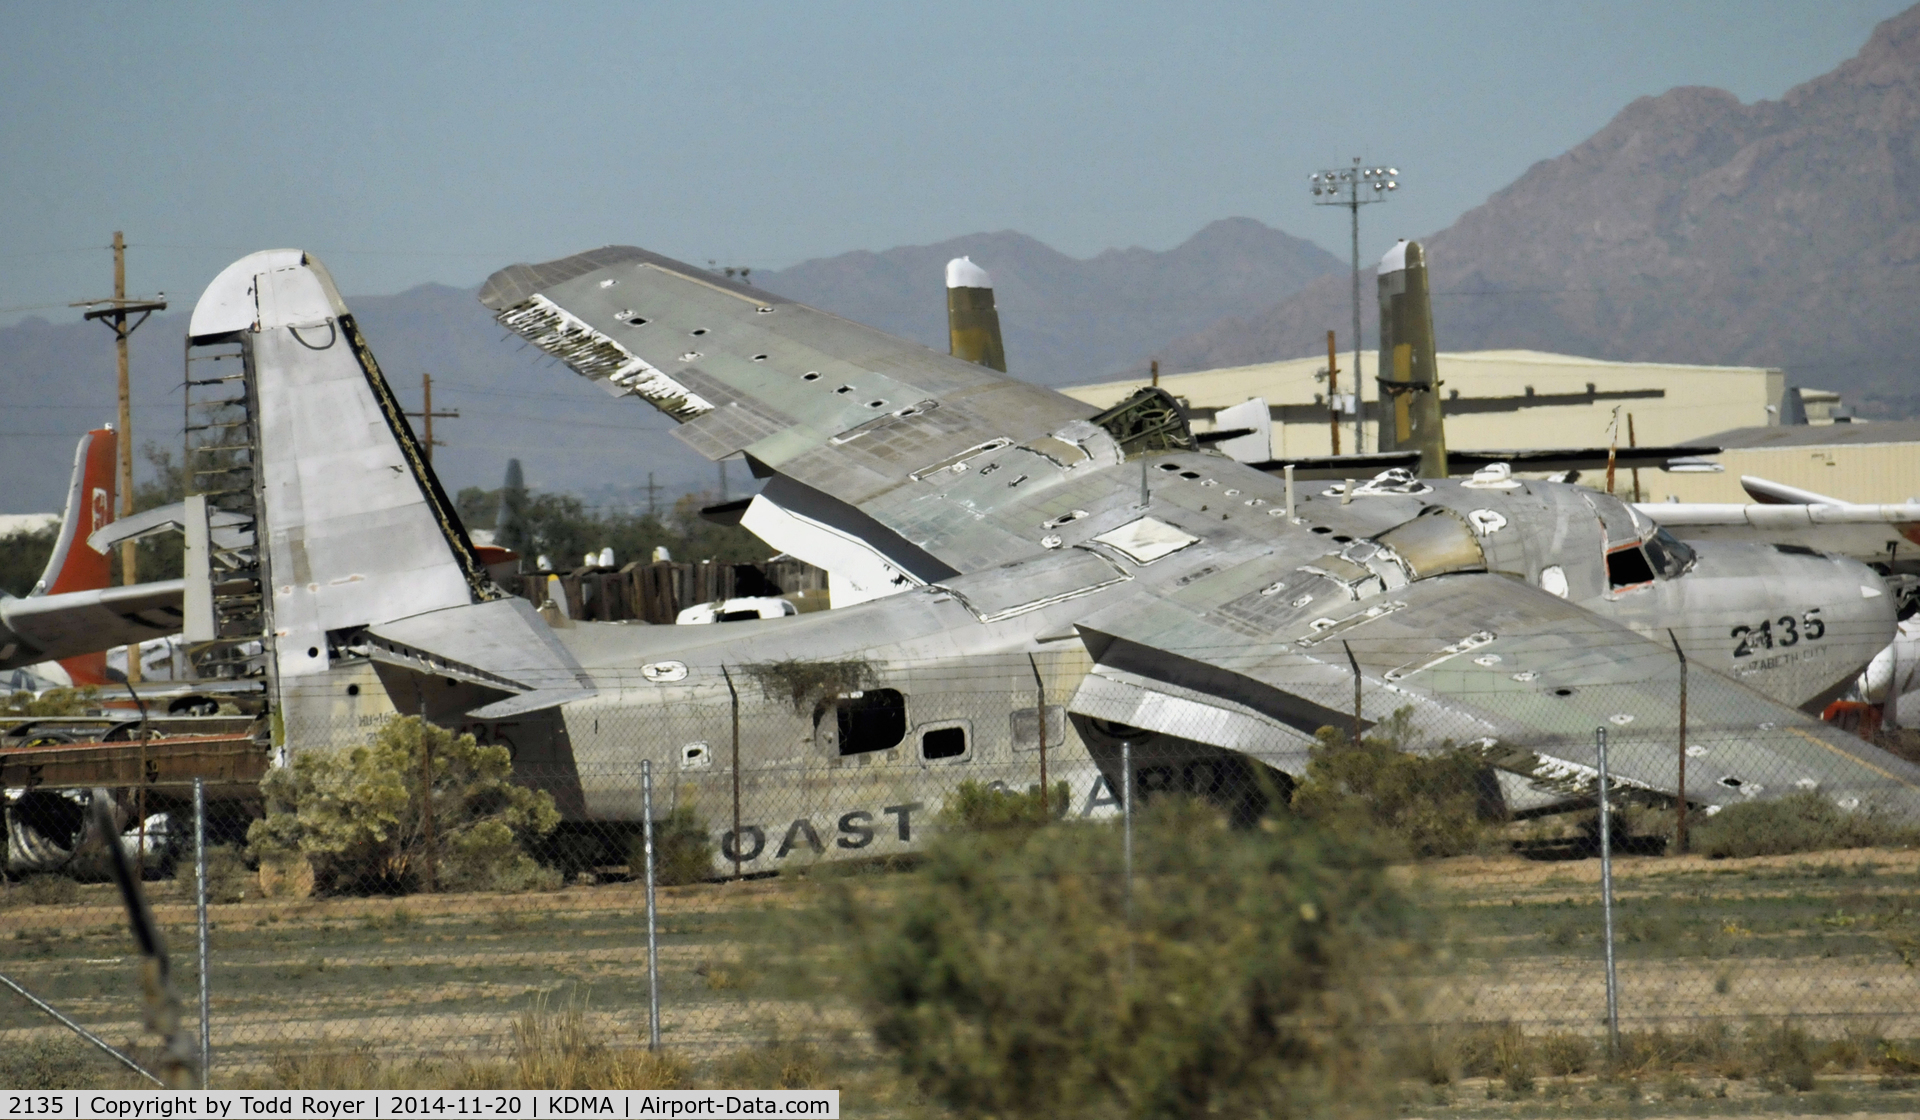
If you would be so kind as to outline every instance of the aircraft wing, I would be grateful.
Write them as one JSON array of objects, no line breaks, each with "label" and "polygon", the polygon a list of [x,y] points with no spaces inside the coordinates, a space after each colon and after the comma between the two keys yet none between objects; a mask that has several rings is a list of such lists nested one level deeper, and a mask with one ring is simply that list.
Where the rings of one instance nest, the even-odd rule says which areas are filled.
[{"label": "aircraft wing", "polygon": [[177,633],[182,628],[184,580],[170,580],[49,595],[0,599],[0,670],[48,660],[56,660]]},{"label": "aircraft wing", "polygon": [[[1677,787],[1678,706],[1674,650],[1518,580],[1483,572],[1433,577],[1359,601],[1299,602],[1313,585],[1289,586],[1277,593],[1232,580],[1213,590],[1131,600],[1081,620],[1079,630],[1097,664],[1070,707],[1082,715],[1240,749],[1298,774],[1314,729],[1352,726],[1355,664],[1361,676],[1361,712],[1368,727],[1407,707],[1426,745],[1481,743],[1499,767],[1549,790],[1591,789],[1596,761],[1595,728],[1608,729],[1611,772],[1619,782],[1672,794]],[[1688,676],[1689,801],[1726,806],[1761,792],[1811,788],[1920,817],[1920,768],[1698,666]]]},{"label": "aircraft wing", "polygon": [[[815,556],[841,547],[877,549],[902,579],[925,583],[1036,552],[1038,533],[1030,518],[1004,518],[1005,483],[1029,475],[1039,489],[1079,463],[1118,462],[1117,444],[1087,419],[1097,410],[1063,395],[637,248],[610,247],[539,265],[516,264],[492,275],[479,296],[500,322],[617,396],[636,396],[680,422],[676,436],[712,460],[744,453],[758,476],[772,479],[744,522],[763,537],[797,521],[816,539]],[[956,497],[947,484],[996,457],[1002,460],[991,494]]]},{"label": "aircraft wing", "polygon": [[1684,540],[1757,541],[1840,554],[1866,563],[1885,562],[1920,542],[1920,504],[1857,505],[1698,503],[1641,503],[1634,508]]}]

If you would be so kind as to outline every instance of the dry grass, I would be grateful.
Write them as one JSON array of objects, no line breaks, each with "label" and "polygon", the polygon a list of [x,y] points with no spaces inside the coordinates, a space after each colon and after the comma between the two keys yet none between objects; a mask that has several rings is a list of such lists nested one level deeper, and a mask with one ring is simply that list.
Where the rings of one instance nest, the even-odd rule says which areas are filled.
[{"label": "dry grass", "polygon": [[428,1060],[383,1064],[370,1045],[346,1050],[323,1050],[280,1055],[270,1063],[267,1077],[242,1081],[233,1087],[296,1089],[518,1088],[523,1089],[665,1090],[690,1087],[688,1063],[671,1052],[612,1045],[597,1035],[589,1020],[587,996],[577,993],[557,1008],[542,994],[512,1024],[510,1053],[506,1061]]}]

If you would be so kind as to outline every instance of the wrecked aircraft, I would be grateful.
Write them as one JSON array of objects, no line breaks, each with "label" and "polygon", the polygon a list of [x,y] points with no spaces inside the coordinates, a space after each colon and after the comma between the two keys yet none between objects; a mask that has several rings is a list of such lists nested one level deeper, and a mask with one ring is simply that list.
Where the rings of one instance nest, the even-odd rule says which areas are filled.
[{"label": "wrecked aircraft", "polygon": [[[195,310],[188,344],[240,355],[260,432],[258,552],[273,648],[268,667],[288,746],[298,747],[302,713],[326,711],[347,667],[369,666],[397,709],[511,744],[521,779],[548,787],[572,820],[635,821],[642,757],[704,806],[740,806],[721,836],[722,864],[753,872],[799,849],[830,857],[879,854],[913,844],[942,792],[977,764],[1012,783],[1068,780],[1079,812],[1111,806],[1126,743],[1144,790],[1188,787],[1250,813],[1303,769],[1320,726],[1369,726],[1402,709],[1429,739],[1485,744],[1511,808],[1553,804],[1593,774],[1594,728],[1612,728],[1618,778],[1658,795],[1676,789],[1675,645],[1693,665],[1688,739],[1711,758],[1687,799],[1710,808],[1811,784],[1843,803],[1920,816],[1920,770],[1802,712],[1844,687],[1893,634],[1893,602],[1878,574],[1851,560],[1720,541],[1688,547],[1612,496],[1489,470],[1459,481],[1392,472],[1362,484],[1302,485],[1203,450],[1170,398],[1148,392],[1107,412],[642,250],[614,247],[495,273],[480,297],[502,323],[617,396],[637,396],[680,421],[679,438],[713,459],[742,455],[765,484],[742,520],[773,547],[830,570],[835,611],[707,628],[550,622],[494,585],[426,461],[353,318],[317,260],[292,249],[251,255],[220,274]],[[862,673],[802,704],[773,703],[752,685],[781,664],[858,664]],[[803,785],[823,800],[804,830],[776,819]],[[1777,640],[1764,657],[1738,635],[1765,625]]]}]

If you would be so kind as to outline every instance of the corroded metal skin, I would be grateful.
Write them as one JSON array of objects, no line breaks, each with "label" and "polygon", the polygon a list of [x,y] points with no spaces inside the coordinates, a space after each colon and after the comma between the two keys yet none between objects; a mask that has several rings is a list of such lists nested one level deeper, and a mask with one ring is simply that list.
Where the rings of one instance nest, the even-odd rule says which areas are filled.
[{"label": "corroded metal skin", "polygon": [[1007,367],[999,319],[992,288],[948,287],[947,300],[950,336],[950,353],[954,356],[1003,373]]},{"label": "corroded metal skin", "polygon": [[[703,805],[728,804],[739,776],[743,829],[722,837],[719,868],[774,869],[786,860],[876,855],[917,843],[919,825],[973,764],[1011,782],[1039,779],[1035,740],[1048,742],[1050,776],[1070,782],[1076,816],[1112,812],[1124,732],[1142,787],[1197,791],[1282,789],[1304,767],[1318,728],[1350,725],[1357,681],[1364,726],[1402,710],[1426,742],[1482,743],[1512,809],[1543,807],[1592,789],[1594,726],[1610,726],[1612,770],[1654,796],[1673,789],[1678,710],[1669,629],[1692,660],[1688,730],[1723,778],[1688,787],[1690,802],[1727,805],[1809,784],[1838,799],[1920,818],[1920,770],[1800,711],[1845,685],[1893,633],[1892,598],[1874,571],[1847,559],[1749,544],[1682,545],[1629,505],[1595,491],[1486,473],[1469,480],[1426,480],[1391,470],[1367,482],[1299,486],[1289,517],[1286,483],[1123,410],[1098,418],[1082,403],[638,249],[616,247],[494,275],[482,302],[619,396],[638,396],[674,415],[696,396],[706,408],[682,422],[679,437],[713,458],[744,454],[767,484],[742,521],[774,546],[831,569],[834,611],[698,628],[544,621],[518,600],[466,595],[456,547],[422,548],[451,601],[435,610],[380,599],[356,620],[328,614],[330,656],[371,663],[395,706],[514,746],[517,770],[540,780],[574,819],[635,820],[631,775],[643,757]],[[845,659],[874,666],[874,685],[795,708],[744,683],[749,665]],[[897,707],[899,742],[852,752],[835,713],[886,692]],[[284,385],[291,416],[325,358],[312,348],[276,347],[254,374]],[[369,475],[407,471],[373,448],[336,463],[330,486],[349,495]],[[798,789],[835,812],[806,822],[775,819]],[[922,736],[963,729],[961,753],[930,758]],[[374,549],[353,559],[369,583],[392,576]],[[527,308],[550,306],[578,326],[558,336]],[[276,532],[297,533],[300,513],[268,509]],[[738,772],[717,758],[730,743],[742,708]],[[282,693],[327,683],[317,675],[282,681]],[[1036,668],[1049,700],[1035,703]]]},{"label": "corroded metal skin", "polygon": [[1417,473],[1424,478],[1444,478],[1448,471],[1435,341],[1424,251],[1418,242],[1401,241],[1383,257],[1377,273],[1382,369],[1378,382],[1387,408],[1379,430],[1379,451],[1418,450],[1421,457]]}]

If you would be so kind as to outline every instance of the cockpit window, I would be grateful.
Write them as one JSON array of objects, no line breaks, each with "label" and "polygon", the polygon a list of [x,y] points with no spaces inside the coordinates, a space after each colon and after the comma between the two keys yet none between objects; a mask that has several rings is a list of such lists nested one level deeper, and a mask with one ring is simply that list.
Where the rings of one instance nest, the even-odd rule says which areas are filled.
[{"label": "cockpit window", "polygon": [[1692,567],[1696,559],[1696,553],[1688,545],[1671,535],[1665,528],[1661,526],[1644,544],[1648,560],[1661,578],[1671,579],[1679,577]]},{"label": "cockpit window", "polygon": [[1607,555],[1607,569],[1610,588],[1615,591],[1651,583],[1654,578],[1654,572],[1645,553],[1637,546],[1627,546],[1610,551]]}]

